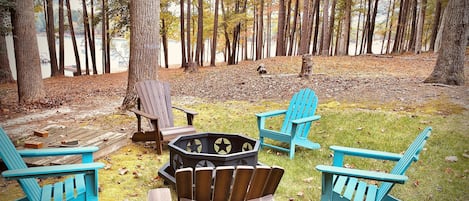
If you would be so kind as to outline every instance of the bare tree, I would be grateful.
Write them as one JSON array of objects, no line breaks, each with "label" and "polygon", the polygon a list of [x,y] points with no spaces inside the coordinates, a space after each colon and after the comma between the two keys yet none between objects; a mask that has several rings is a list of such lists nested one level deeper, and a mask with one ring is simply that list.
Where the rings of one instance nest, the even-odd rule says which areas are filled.
[{"label": "bare tree", "polygon": [[469,25],[469,2],[466,0],[449,0],[446,10],[452,12],[446,12],[447,16],[445,20],[445,29],[443,29],[441,46],[435,67],[431,75],[423,82],[430,83],[439,83],[451,85],[464,85],[465,83],[464,67],[466,47],[469,35],[469,29],[467,28]]},{"label": "bare tree", "polygon": [[217,39],[218,25],[218,16],[219,0],[215,0],[214,11],[214,18],[213,33],[211,51],[211,57],[210,64],[211,66],[215,66],[216,58]]},{"label": "bare tree", "polygon": [[420,8],[418,20],[418,25],[417,29],[416,38],[415,53],[418,54],[421,52],[422,48],[422,40],[424,24],[425,20],[426,6],[427,0],[421,0],[420,4]]},{"label": "bare tree", "polygon": [[123,101],[122,108],[129,108],[135,104],[137,97],[134,87],[135,83],[139,81],[151,79],[158,79],[158,69],[160,50],[159,19],[160,1],[158,0],[132,0],[130,3],[131,30],[130,43],[130,54],[127,89],[125,97]]},{"label": "bare tree", "polygon": [[35,25],[34,22],[34,16],[33,1],[16,1],[16,7],[12,14],[13,31],[14,47],[16,64],[17,74],[17,81],[19,102],[20,104],[34,102],[38,101],[44,97],[45,95],[38,49]]}]

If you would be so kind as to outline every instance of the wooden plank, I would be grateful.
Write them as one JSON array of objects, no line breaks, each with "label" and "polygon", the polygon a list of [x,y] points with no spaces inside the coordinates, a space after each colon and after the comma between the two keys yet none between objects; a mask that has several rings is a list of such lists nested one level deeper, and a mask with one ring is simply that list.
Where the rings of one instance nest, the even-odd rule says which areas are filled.
[{"label": "wooden plank", "polygon": [[[89,146],[95,146],[99,147],[99,151],[95,152],[93,155],[95,159],[103,157],[113,152],[126,145],[130,142],[129,137],[129,133],[123,133],[89,129],[83,128],[75,128],[50,127],[46,130],[48,133],[48,137],[44,138],[33,135],[29,136],[26,140],[40,142],[50,147],[71,146],[76,146],[80,147]],[[40,166],[66,164],[81,163],[81,155],[69,155],[67,156],[49,157],[29,158],[25,158],[25,162],[29,165],[34,166]],[[61,142],[65,140],[69,140],[74,139],[78,140],[78,144],[72,145],[62,144]],[[18,149],[22,149],[26,147],[18,147]]]},{"label": "wooden plank", "polygon": [[48,131],[39,130],[35,130],[34,133],[34,135],[39,137],[46,138],[48,137]]},{"label": "wooden plank", "polygon": [[38,149],[43,148],[43,142],[35,141],[25,141],[24,143],[24,147],[27,148]]}]

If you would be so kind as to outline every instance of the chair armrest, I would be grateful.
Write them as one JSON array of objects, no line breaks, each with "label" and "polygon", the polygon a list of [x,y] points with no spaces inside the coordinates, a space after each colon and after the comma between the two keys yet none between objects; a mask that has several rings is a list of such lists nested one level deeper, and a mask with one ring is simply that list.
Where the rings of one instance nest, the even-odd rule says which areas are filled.
[{"label": "chair armrest", "polygon": [[149,119],[152,120],[157,120],[158,118],[157,116],[147,113],[137,109],[131,108],[133,109],[129,109],[133,112],[138,116],[144,116],[144,117]]},{"label": "chair armrest", "polygon": [[23,169],[19,169],[9,170],[2,172],[2,176],[7,179],[18,180],[16,179],[31,178],[47,177],[58,176],[76,174],[84,173],[88,171],[94,171],[104,167],[103,163],[98,162],[98,163],[75,164],[65,165],[48,166],[32,167]]},{"label": "chair armrest", "polygon": [[336,146],[330,146],[330,149],[334,151],[334,155],[337,153],[345,155],[362,157],[367,158],[379,159],[384,160],[397,161],[401,159],[403,155],[394,153],[379,151],[365,149]]},{"label": "chair armrest", "polygon": [[307,117],[299,119],[293,120],[292,123],[295,124],[300,124],[308,122],[316,121],[320,119],[322,117],[318,115],[314,115],[314,116]]},{"label": "chair armrest", "polygon": [[87,154],[95,152],[99,150],[99,148],[95,146],[91,146],[89,147],[85,147],[65,148],[56,148],[36,149],[30,149],[18,150],[18,153],[23,157],[36,157],[53,156],[74,155]]},{"label": "chair armrest", "polygon": [[261,113],[256,114],[257,117],[269,117],[281,115],[286,113],[288,111],[286,110],[274,110],[276,111],[272,111]]},{"label": "chair armrest", "polygon": [[337,175],[347,176],[359,178],[368,179],[386,182],[398,183],[402,184],[406,182],[408,179],[408,177],[404,175],[398,175],[373,171],[363,170],[354,169],[339,167],[331,166],[319,165],[315,168],[323,173],[327,173]]},{"label": "chair armrest", "polygon": [[185,113],[193,115],[197,115],[198,113],[192,110],[190,110],[182,108],[176,106],[172,106],[172,108],[179,110]]}]

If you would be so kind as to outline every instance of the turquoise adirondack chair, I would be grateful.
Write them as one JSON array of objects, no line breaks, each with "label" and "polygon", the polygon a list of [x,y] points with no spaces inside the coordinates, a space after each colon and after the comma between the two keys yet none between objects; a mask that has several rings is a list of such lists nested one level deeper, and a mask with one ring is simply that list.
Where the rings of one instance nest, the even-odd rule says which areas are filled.
[{"label": "turquoise adirondack chair", "polygon": [[[333,166],[317,165],[316,169],[322,172],[322,192],[321,201],[340,201],[345,200],[364,201],[397,201],[398,199],[389,194],[392,188],[396,184],[403,184],[409,179],[405,174],[406,171],[413,162],[418,160],[419,154],[423,148],[427,139],[431,135],[432,127],[427,127],[421,132],[408,148],[403,155],[399,154],[363,149],[334,146],[330,147],[334,152]],[[373,171],[345,168],[343,166],[343,161],[345,155],[383,160],[398,161],[390,173],[386,173]],[[371,184],[362,179],[374,180],[381,183],[379,185]]]},{"label": "turquoise adirondack chair", "polygon": [[[3,129],[0,126],[0,157],[9,169],[1,173],[5,179],[17,180],[24,192],[26,196],[17,200],[27,200],[31,201],[48,200],[88,200],[86,201],[98,200],[98,169],[103,168],[104,163],[93,163],[93,152],[97,151],[98,147],[40,149],[28,150],[17,150]],[[22,157],[36,157],[51,156],[74,155],[82,154],[82,164],[59,165],[39,167],[27,167]],[[62,176],[66,176],[70,174],[70,177],[66,177],[65,181],[52,184],[45,185],[41,187],[35,178]]]},{"label": "turquoise adirondack chair", "polygon": [[[318,99],[314,91],[308,88],[305,88],[294,94],[287,110],[279,110],[256,114],[259,132],[260,142],[261,147],[265,146],[283,151],[288,152],[290,159],[294,159],[295,150],[295,146],[301,146],[310,149],[320,149],[320,144],[311,141],[307,138],[312,122],[320,119],[321,116],[315,115],[316,107],[317,109]],[[285,115],[283,123],[280,131],[269,130],[265,128],[266,119],[281,115]],[[264,138],[269,138],[274,140],[289,144],[288,148],[266,143]]]}]

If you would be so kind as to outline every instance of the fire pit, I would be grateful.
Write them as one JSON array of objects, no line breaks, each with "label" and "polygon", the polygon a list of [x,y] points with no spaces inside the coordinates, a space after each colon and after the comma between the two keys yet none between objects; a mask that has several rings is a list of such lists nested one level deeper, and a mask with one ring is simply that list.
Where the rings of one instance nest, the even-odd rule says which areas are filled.
[{"label": "fire pit", "polygon": [[159,176],[163,177],[167,183],[175,184],[174,172],[178,169],[188,167],[208,167],[225,166],[248,165],[254,166],[258,164],[257,156],[259,148],[259,143],[258,141],[242,135],[234,134],[212,133],[199,133],[197,134],[180,136],[172,140],[168,145],[170,153],[170,161],[161,167],[158,172]]}]

